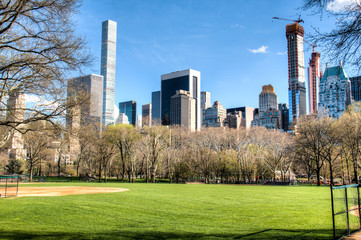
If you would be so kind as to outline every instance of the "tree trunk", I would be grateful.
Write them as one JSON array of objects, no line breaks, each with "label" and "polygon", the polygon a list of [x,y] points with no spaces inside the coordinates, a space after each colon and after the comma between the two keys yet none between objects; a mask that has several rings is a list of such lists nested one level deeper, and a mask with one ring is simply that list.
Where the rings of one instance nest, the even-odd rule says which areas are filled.
[{"label": "tree trunk", "polygon": [[98,182],[101,182],[102,171],[102,167],[100,162],[99,167],[99,177]]},{"label": "tree trunk", "polygon": [[30,165],[30,173],[29,182],[32,182],[33,178],[33,167],[34,166]]}]

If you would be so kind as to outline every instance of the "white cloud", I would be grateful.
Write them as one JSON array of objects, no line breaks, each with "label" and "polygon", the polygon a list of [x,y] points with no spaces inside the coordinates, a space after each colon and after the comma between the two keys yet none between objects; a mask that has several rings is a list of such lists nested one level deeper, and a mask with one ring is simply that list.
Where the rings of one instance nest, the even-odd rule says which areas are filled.
[{"label": "white cloud", "polygon": [[262,46],[257,49],[248,49],[249,52],[250,50],[250,52],[255,54],[260,53],[264,54],[269,52],[267,51],[268,47],[269,46]]},{"label": "white cloud", "polygon": [[240,24],[232,24],[230,27],[233,29],[239,29],[240,30],[245,28],[246,27]]},{"label": "white cloud", "polygon": [[47,100],[36,95],[30,94],[25,94],[25,98],[27,103],[29,103],[35,108],[39,108],[56,109],[59,105],[59,103],[57,102]]},{"label": "white cloud", "polygon": [[361,0],[335,0],[327,4],[327,10],[330,11],[335,12],[339,12],[350,6],[354,5],[355,4]]},{"label": "white cloud", "polygon": [[286,50],[285,52],[277,52],[277,55],[286,55],[287,54]]}]

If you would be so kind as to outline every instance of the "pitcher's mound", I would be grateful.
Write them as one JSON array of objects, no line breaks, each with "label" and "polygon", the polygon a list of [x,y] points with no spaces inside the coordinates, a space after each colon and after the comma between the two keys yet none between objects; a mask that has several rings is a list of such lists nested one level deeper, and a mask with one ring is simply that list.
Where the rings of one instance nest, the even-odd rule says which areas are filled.
[{"label": "pitcher's mound", "polygon": [[70,195],[85,194],[104,193],[108,193],[121,192],[129,190],[130,189],[120,188],[98,187],[89,187],[69,186],[65,186],[63,187],[19,187],[18,195],[19,197],[30,196],[59,196]]}]

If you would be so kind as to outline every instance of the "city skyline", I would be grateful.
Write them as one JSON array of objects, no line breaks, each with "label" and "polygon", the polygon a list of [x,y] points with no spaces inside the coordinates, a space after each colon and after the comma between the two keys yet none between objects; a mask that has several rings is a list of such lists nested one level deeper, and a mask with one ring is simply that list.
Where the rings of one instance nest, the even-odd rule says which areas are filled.
[{"label": "city skyline", "polygon": [[[311,16],[299,9],[303,1],[260,1],[256,4],[250,1],[227,1],[227,4],[216,1],[174,1],[170,2],[154,1],[150,4],[144,1],[125,1],[119,2],[105,1],[100,4],[95,1],[84,1],[80,11],[80,15],[76,17],[77,28],[88,40],[90,50],[97,59],[94,64],[95,67],[100,59],[100,40],[101,22],[109,18],[118,23],[115,105],[121,102],[133,99],[139,102],[137,112],[141,112],[141,105],[151,102],[151,92],[160,90],[160,75],[189,68],[196,69],[202,73],[202,84],[201,91],[208,91],[212,93],[212,99],[220,101],[226,108],[245,106],[258,107],[258,91],[263,85],[273,84],[280,103],[288,103],[288,82],[287,41],[285,37],[285,25],[292,22],[272,20],[274,16],[292,19],[297,19],[300,14],[305,23],[301,23],[305,30],[305,39],[313,31],[312,26],[327,31],[333,26],[334,21],[324,16],[321,22],[319,15]],[[327,58],[320,47],[315,50],[321,52],[321,69],[325,69],[326,62],[334,63]],[[304,62],[308,62],[311,57],[312,48],[305,45]],[[98,74],[94,66],[88,72]],[[345,63],[345,68],[349,76],[356,75],[349,72]],[[161,15],[157,14],[157,10],[162,11]],[[259,14],[250,14],[254,10]],[[195,18],[189,18],[195,14]]]}]

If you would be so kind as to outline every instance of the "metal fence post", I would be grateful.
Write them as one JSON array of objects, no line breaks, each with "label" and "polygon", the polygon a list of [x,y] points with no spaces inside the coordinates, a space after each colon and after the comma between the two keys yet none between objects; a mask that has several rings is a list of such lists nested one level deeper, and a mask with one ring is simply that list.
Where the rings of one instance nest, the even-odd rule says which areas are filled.
[{"label": "metal fence post", "polygon": [[5,199],[7,196],[7,184],[8,180],[6,177],[5,182]]},{"label": "metal fence post", "polygon": [[349,219],[348,203],[347,190],[347,188],[345,188],[345,203],[346,207],[345,212],[346,210],[347,224],[348,234],[350,234]]},{"label": "metal fence post", "polygon": [[333,230],[333,239],[336,239],[335,223],[334,207],[333,191],[332,185],[330,185],[331,193],[331,200],[332,210],[332,214]]},{"label": "metal fence post", "polygon": [[17,178],[17,183],[16,194],[16,198],[18,195],[19,181],[19,175]]}]

